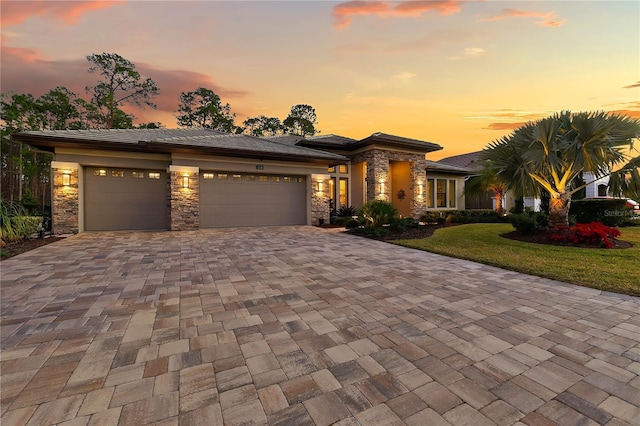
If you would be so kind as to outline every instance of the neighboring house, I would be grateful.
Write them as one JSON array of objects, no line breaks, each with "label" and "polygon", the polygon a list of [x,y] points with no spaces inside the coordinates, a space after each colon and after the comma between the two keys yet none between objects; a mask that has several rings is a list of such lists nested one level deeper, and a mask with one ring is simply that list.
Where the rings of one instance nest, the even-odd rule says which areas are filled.
[{"label": "neighboring house", "polygon": [[[368,200],[380,199],[392,202],[402,215],[418,217],[427,209],[428,199],[443,196],[434,177],[434,189],[428,188],[426,154],[443,148],[439,144],[380,133],[358,140],[332,135],[319,136],[306,139],[289,136],[266,138],[228,134],[206,129],[129,129],[125,130],[79,130],[22,132],[12,137],[39,150],[53,153],[52,172],[52,213],[54,232],[61,233],[108,230],[192,230],[203,228],[274,225],[306,225],[328,222],[330,198],[338,205],[359,207]],[[450,205],[461,206],[457,182],[453,187],[448,181],[447,190],[457,195],[444,195]]]}]

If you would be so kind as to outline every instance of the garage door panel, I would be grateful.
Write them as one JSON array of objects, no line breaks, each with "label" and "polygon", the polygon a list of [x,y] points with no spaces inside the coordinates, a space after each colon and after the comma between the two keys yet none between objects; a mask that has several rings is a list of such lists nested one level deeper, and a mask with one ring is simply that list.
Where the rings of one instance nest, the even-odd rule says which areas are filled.
[{"label": "garage door panel", "polygon": [[[265,181],[256,176],[253,180],[248,180],[245,175],[241,175],[241,180],[232,180],[233,173],[227,173],[229,180],[213,179],[200,179],[200,224],[203,228],[214,227],[262,226],[279,225],[299,225],[306,224],[306,189],[305,178],[300,176],[291,177],[291,182],[285,182],[283,176],[277,176],[278,181],[274,181],[272,175]],[[296,183],[295,177],[302,181]],[[219,176],[216,171],[213,176]]]},{"label": "garage door panel", "polygon": [[[87,167],[85,174],[85,229],[89,231],[124,230],[162,230],[167,229],[167,179],[165,172],[156,170],[141,170],[98,168]],[[154,180],[148,176],[150,172],[155,173],[160,178]],[[135,175],[144,177],[133,177]]]}]

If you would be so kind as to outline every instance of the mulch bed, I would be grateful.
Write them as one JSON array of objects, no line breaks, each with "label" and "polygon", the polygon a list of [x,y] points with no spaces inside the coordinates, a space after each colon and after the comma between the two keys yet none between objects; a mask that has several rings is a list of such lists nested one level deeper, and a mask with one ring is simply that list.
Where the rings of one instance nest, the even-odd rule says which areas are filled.
[{"label": "mulch bed", "polygon": [[[543,230],[531,236],[524,235],[517,231],[501,234],[502,237],[510,239],[524,242],[549,245],[564,246],[587,248],[603,248],[598,244],[574,244],[554,241],[550,239],[551,232],[547,230]],[[634,246],[632,243],[614,238],[609,238],[613,245],[612,249],[627,249]]]},{"label": "mulch bed", "polygon": [[63,239],[63,237],[49,236],[43,239],[35,238],[22,240],[14,242],[8,243],[2,248],[2,256],[0,260],[3,260],[17,255],[34,249],[38,247],[52,243],[57,241]]},{"label": "mulch bed", "polygon": [[[404,240],[415,239],[420,239],[430,237],[438,229],[454,226],[458,226],[460,224],[430,224],[421,226],[414,228],[409,228],[404,231],[394,231],[390,230],[386,235],[376,238],[363,234],[353,234],[360,236],[384,241],[404,239]],[[530,243],[561,246],[568,246],[586,248],[601,248],[601,245],[590,245],[586,244],[578,245],[554,241],[550,239],[550,231],[542,230],[534,235],[528,236],[516,231],[509,232],[501,235],[501,237],[524,242]],[[634,246],[633,244],[626,241],[610,238],[613,245],[612,249],[626,249]]]}]

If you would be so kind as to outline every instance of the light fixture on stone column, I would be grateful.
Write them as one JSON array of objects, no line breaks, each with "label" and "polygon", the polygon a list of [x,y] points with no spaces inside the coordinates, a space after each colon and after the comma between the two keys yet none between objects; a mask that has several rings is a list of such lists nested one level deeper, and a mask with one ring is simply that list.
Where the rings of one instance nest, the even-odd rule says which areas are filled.
[{"label": "light fixture on stone column", "polygon": [[189,176],[187,175],[183,175],[182,180],[182,188],[188,189],[189,187]]},{"label": "light fixture on stone column", "polygon": [[62,185],[65,186],[70,186],[70,173],[72,173],[68,170],[63,170],[62,181]]}]

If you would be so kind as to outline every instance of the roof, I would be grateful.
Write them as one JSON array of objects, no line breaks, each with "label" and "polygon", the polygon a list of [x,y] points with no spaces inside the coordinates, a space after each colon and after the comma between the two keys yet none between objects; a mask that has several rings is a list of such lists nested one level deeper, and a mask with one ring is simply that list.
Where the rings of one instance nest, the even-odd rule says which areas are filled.
[{"label": "roof", "polygon": [[414,150],[425,153],[441,150],[442,146],[434,143],[377,132],[363,139],[358,140],[332,134],[312,137],[301,140],[298,145],[314,148],[325,149],[330,149],[342,151],[352,151],[370,145],[379,145]]},{"label": "roof", "polygon": [[467,168],[460,167],[449,165],[436,161],[426,160],[427,168],[427,173],[435,171],[436,172],[449,173],[451,174],[468,175],[474,172]]},{"label": "roof", "polygon": [[190,151],[216,155],[285,160],[298,160],[316,162],[342,163],[347,161],[346,157],[336,154],[272,140],[245,135],[225,133],[209,129],[125,129],[33,131],[23,132],[13,135],[14,138],[41,149],[52,148],[64,146],[73,147],[141,152],[167,152]]},{"label": "roof", "polygon": [[301,141],[305,140],[305,137],[287,134],[283,135],[269,136],[264,136],[261,138],[273,141],[287,144],[292,145],[296,145]]},{"label": "roof", "polygon": [[438,161],[439,164],[457,167],[465,169],[469,171],[476,171],[482,167],[478,162],[480,156],[482,151],[473,152],[444,158]]}]

